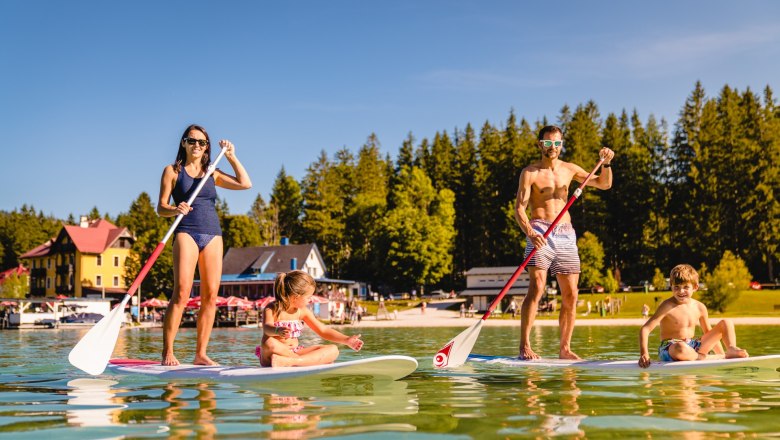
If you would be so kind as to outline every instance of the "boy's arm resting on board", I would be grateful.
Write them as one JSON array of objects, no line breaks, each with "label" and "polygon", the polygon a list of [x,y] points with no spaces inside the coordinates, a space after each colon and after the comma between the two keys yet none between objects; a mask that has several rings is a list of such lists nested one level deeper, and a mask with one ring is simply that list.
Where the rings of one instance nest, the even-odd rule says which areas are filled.
[{"label": "boy's arm resting on board", "polygon": [[651,318],[650,317],[640,329],[639,341],[640,347],[640,353],[639,366],[646,369],[651,363],[648,345],[649,334],[659,325],[661,321],[668,312],[669,308],[664,300],[656,311]]},{"label": "boy's arm resting on board", "polygon": [[334,329],[327,326],[317,319],[309,309],[304,309],[302,319],[311,329],[321,337],[329,341],[346,345],[358,352],[363,347],[363,341],[360,339],[361,335],[356,335],[348,336]]}]

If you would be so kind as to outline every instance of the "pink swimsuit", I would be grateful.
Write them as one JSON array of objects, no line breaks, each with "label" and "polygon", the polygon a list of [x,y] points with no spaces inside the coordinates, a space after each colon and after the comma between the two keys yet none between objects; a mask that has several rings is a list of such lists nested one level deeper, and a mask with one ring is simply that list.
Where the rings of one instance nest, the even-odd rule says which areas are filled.
[{"label": "pink swimsuit", "polygon": [[[282,328],[287,328],[290,332],[290,338],[297,338],[302,335],[302,331],[305,326],[304,321],[300,320],[290,320],[286,321],[277,321],[274,325],[277,329]],[[262,348],[261,344],[256,346],[255,355],[261,360],[262,352]],[[305,347],[298,345],[295,347],[291,347],[291,350],[296,353]]]}]

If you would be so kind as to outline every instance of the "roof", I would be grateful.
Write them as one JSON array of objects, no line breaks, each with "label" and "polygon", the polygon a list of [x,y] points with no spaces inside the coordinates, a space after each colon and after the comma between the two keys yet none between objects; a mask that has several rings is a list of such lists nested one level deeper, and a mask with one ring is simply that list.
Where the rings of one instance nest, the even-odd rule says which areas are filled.
[{"label": "roof", "polygon": [[312,250],[325,270],[325,265],[315,243],[304,244],[234,248],[228,249],[223,258],[223,281],[226,275],[248,275],[260,273],[270,273],[285,272],[291,270],[291,262],[293,258],[297,259],[299,269],[307,260]]},{"label": "roof", "polygon": [[0,284],[4,283],[7,278],[13,275],[29,274],[30,271],[21,264],[19,266],[9,269],[0,273]]},{"label": "roof", "polygon": [[122,236],[132,237],[132,235],[126,227],[118,227],[105,219],[91,220],[86,226],[72,225],[64,225],[57,237],[53,238],[42,244],[26,252],[19,257],[20,259],[42,257],[50,254],[53,244],[62,240],[63,236],[67,235],[73,243],[78,251],[82,253],[95,254],[100,254],[110,247]]},{"label": "roof", "polygon": [[513,274],[517,270],[517,266],[505,266],[501,267],[478,267],[472,268],[465,272],[465,276],[472,275],[494,275]]},{"label": "roof", "polygon": [[49,252],[54,241],[54,238],[51,238],[44,243],[20,255],[20,259],[41,257],[49,254]]},{"label": "roof", "polygon": [[[118,238],[124,234],[129,234],[127,228],[121,228],[104,219],[91,220],[86,227],[75,225],[66,225],[62,227],[64,231],[71,239],[78,250],[83,253],[98,254],[102,253],[112,245]],[[64,233],[61,231],[60,236]]]}]

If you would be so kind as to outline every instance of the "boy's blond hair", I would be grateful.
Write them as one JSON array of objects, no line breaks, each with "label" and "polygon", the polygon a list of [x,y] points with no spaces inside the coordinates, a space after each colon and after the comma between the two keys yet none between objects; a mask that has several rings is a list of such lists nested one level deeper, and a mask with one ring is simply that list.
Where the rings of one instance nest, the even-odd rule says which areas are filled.
[{"label": "boy's blond hair", "polygon": [[684,283],[689,282],[694,285],[699,285],[699,276],[696,270],[691,266],[687,264],[680,264],[673,268],[670,274],[670,284],[673,286],[680,285]]}]

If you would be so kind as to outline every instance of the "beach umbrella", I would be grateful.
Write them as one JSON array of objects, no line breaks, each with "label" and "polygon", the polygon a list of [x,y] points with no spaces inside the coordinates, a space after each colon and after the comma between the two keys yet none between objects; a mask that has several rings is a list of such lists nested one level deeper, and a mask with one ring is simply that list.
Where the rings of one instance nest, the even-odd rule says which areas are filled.
[{"label": "beach umbrella", "polygon": [[141,308],[142,307],[159,308],[167,307],[168,305],[168,301],[157,299],[159,298],[152,298],[144,301],[140,303]]},{"label": "beach umbrella", "polygon": [[255,303],[252,301],[246,300],[242,298],[234,296],[230,296],[225,298],[225,302],[224,306],[231,307],[243,307],[241,308],[252,307]]},{"label": "beach umbrella", "polygon": [[[186,306],[188,308],[201,308],[201,296],[191,298],[187,303]],[[225,306],[228,300],[224,297],[217,296],[216,303],[217,307]]]},{"label": "beach umbrella", "polygon": [[272,296],[268,296],[254,301],[254,304],[257,308],[262,309],[268,306],[268,305],[276,299]]},{"label": "beach umbrella", "polygon": [[327,303],[329,302],[328,298],[322,296],[314,295],[311,298],[310,303],[314,304],[319,303]]}]

